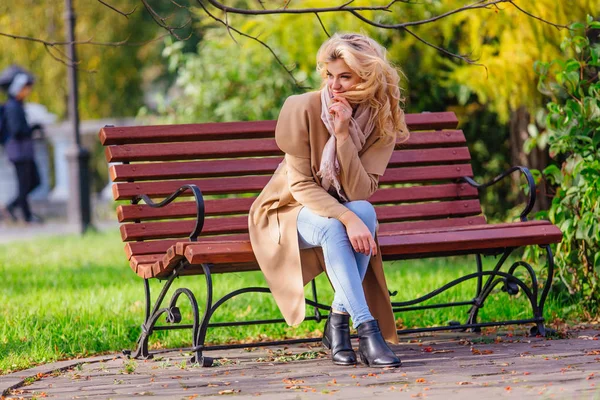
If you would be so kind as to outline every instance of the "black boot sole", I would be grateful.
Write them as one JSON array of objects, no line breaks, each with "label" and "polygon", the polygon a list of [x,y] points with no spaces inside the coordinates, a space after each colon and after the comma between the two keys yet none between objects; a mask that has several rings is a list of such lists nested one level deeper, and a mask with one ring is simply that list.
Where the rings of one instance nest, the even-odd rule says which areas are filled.
[{"label": "black boot sole", "polygon": [[388,368],[386,367],[394,368],[401,367],[402,363],[401,361],[397,363],[385,364],[369,364],[368,360],[367,359],[361,351],[358,351],[357,353],[362,363],[369,367],[374,368]]}]

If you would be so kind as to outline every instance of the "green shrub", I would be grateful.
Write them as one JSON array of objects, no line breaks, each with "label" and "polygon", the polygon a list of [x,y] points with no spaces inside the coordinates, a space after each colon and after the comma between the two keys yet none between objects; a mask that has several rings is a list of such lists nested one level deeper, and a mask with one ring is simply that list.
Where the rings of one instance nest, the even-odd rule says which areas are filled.
[{"label": "green shrub", "polygon": [[[546,138],[551,157],[558,163],[547,167],[543,172],[546,181],[556,189],[550,210],[538,213],[538,217],[547,218],[559,227],[564,235],[563,241],[555,246],[555,260],[560,280],[571,295],[578,295],[591,313],[597,311],[600,298],[599,276],[600,262],[600,61],[600,43],[598,39],[600,23],[588,16],[587,23],[575,23],[570,26],[570,33],[561,46],[566,58],[549,62],[537,62],[534,67],[539,75],[538,90],[552,99],[547,105],[546,126]],[[530,139],[529,146],[539,144],[539,136]]]}]

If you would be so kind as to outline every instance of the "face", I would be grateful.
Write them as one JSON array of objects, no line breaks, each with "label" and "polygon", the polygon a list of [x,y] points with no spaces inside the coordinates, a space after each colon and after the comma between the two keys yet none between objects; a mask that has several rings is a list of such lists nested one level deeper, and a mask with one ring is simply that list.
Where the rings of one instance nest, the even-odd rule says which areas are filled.
[{"label": "face", "polygon": [[32,86],[31,85],[27,85],[23,87],[16,97],[18,100],[22,100],[26,98],[30,94],[32,90]]},{"label": "face", "polygon": [[343,59],[339,58],[331,62],[327,63],[326,67],[327,73],[327,84],[331,92],[335,95],[343,93],[352,89],[352,87],[361,82],[361,78],[354,72],[350,69]]}]

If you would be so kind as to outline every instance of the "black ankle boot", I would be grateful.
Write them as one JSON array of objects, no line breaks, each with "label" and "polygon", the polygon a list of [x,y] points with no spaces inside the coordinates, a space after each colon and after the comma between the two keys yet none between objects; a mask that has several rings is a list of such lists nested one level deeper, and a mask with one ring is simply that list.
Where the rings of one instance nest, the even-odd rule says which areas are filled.
[{"label": "black ankle boot", "polygon": [[355,365],[357,362],[355,353],[351,345],[349,323],[349,315],[343,314],[339,314],[331,312],[329,315],[325,325],[323,340],[323,344],[327,349],[331,349],[333,363],[339,365]]},{"label": "black ankle boot", "polygon": [[397,367],[401,366],[401,361],[393,352],[383,338],[376,319],[362,323],[357,327],[359,339],[359,348],[358,353],[362,362],[371,367]]}]

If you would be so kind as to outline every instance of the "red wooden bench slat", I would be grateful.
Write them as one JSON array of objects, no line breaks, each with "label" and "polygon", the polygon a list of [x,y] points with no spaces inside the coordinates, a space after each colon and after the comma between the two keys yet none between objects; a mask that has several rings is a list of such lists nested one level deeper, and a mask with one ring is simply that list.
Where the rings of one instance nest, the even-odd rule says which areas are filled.
[{"label": "red wooden bench slat", "polygon": [[[177,238],[179,239],[156,240],[140,242],[131,242],[125,243],[125,252],[128,260],[135,256],[167,252],[170,247],[182,242],[186,242],[188,238]],[[234,234],[230,235],[211,236],[203,237],[199,237],[198,242],[219,240],[214,238],[226,238],[229,240],[249,240],[248,234]]]},{"label": "red wooden bench slat", "polygon": [[[272,137],[264,139],[250,139],[228,140],[226,145],[221,141],[191,142],[180,142],[153,144],[136,144],[109,146],[105,148],[105,155],[108,162],[166,161],[177,160],[208,159],[261,156],[275,156],[283,154]],[[428,131],[412,133],[407,141],[397,144],[396,149],[429,148],[465,145],[466,140],[462,131]]]},{"label": "red wooden bench slat", "polygon": [[[277,121],[248,121],[246,122],[232,122],[216,123],[169,125],[161,125],[137,127],[108,127],[102,128],[99,135],[101,142],[104,146],[117,144],[134,143],[155,143],[179,141],[193,141],[249,138],[272,137]],[[458,125],[457,116],[452,112],[436,112],[434,113],[406,114],[406,122],[410,131],[433,129],[437,130],[444,129],[455,129]]]},{"label": "red wooden bench slat", "polygon": [[476,216],[460,217],[441,219],[437,219],[417,221],[391,222],[380,224],[378,229],[380,236],[388,232],[394,232],[408,230],[416,230],[440,228],[448,228],[468,226],[481,225],[486,224],[486,218],[481,215]]},{"label": "red wooden bench slat", "polygon": [[[450,251],[470,251],[531,245],[544,245],[559,242],[562,238],[562,234],[556,226],[549,224],[540,224],[532,220],[533,224],[523,223],[515,223],[505,227],[495,228],[490,229],[490,225],[473,226],[459,231],[455,230],[418,233],[407,232],[389,236],[381,236],[380,241],[382,255],[394,254],[392,255],[431,253],[432,248],[439,253]],[[249,241],[220,241],[189,245],[185,247],[185,257],[191,264],[212,263],[248,263],[256,262]]]},{"label": "red wooden bench slat", "polygon": [[140,264],[151,264],[157,261],[161,261],[164,256],[164,252],[159,254],[152,254],[146,255],[132,256],[129,261],[130,265],[133,270],[137,272],[138,266]]},{"label": "red wooden bench slat", "polygon": [[[419,186],[398,188],[381,188],[368,200],[374,204],[411,202],[452,199],[477,197],[478,193],[476,189],[466,184],[444,184],[440,185]],[[117,207],[118,220],[122,222],[141,221],[145,220],[192,217],[196,217],[196,202],[186,201],[174,203],[161,208],[153,208],[145,204],[129,205],[121,205]],[[205,214],[211,216],[247,213],[255,197],[248,198],[227,198],[205,201]]]},{"label": "red wooden bench slat", "polygon": [[[223,176],[237,176],[272,173],[283,160],[282,156],[274,158],[261,158],[183,162],[172,162],[114,165],[109,168],[110,176],[113,182],[120,182],[169,179],[218,177]],[[471,160],[468,148],[463,147],[459,148],[408,150],[394,151],[387,168],[429,164],[446,164],[450,162],[463,162]]]},{"label": "red wooden bench slat", "polygon": [[197,184],[204,195],[260,192],[268,182],[270,178],[269,176],[252,176],[241,178],[216,178],[201,180],[188,180],[159,182],[123,183],[117,183],[112,186],[114,200],[125,200],[132,199],[138,195],[145,194],[154,197],[166,197],[183,185],[188,184]]},{"label": "red wooden bench slat", "polygon": [[550,224],[529,226],[514,223],[513,226],[497,229],[491,229],[469,230],[457,232],[441,232],[414,234],[409,232],[381,237],[379,242],[386,253],[395,254],[411,254],[430,253],[432,249],[441,253],[445,252],[467,250],[471,251],[497,248],[516,247],[528,245],[544,245],[561,242],[563,233],[555,226]]},{"label": "red wooden bench slat", "polygon": [[[395,206],[384,206],[376,207],[377,216],[380,223],[407,220],[442,218],[476,215],[481,213],[481,208],[478,200],[459,200],[435,203],[408,204]],[[123,241],[127,241],[181,237],[189,235],[195,226],[195,220],[186,220],[182,221],[156,222],[123,224],[120,228]],[[246,216],[238,216],[234,217],[212,218],[205,220],[202,232],[206,234],[229,233],[240,233],[247,232],[248,225]]]},{"label": "red wooden bench slat", "polygon": [[[258,192],[269,182],[270,176],[248,176],[244,177],[209,178],[201,180],[188,179],[182,180],[126,183],[117,183],[112,186],[114,200],[122,200],[131,199],[138,195],[145,194],[152,197],[168,196],[184,184],[196,184],[204,194],[224,194]],[[387,170],[380,180],[380,184],[387,184],[435,181],[455,179],[465,176],[473,176],[470,164],[455,164],[453,165],[429,166],[398,168],[392,168]]]},{"label": "red wooden bench slat", "polygon": [[274,158],[261,158],[226,160],[218,160],[187,162],[153,163],[121,165],[114,165],[109,168],[110,179],[114,182],[141,181],[167,179],[220,177],[231,176],[235,177],[240,176],[262,174],[272,174],[284,158],[279,157]]},{"label": "red wooden bench slat", "polygon": [[137,161],[158,161],[181,160],[213,158],[229,158],[233,153],[237,157],[245,157],[278,155],[282,154],[273,138],[265,138],[267,139],[237,140],[229,140],[225,146],[222,141],[188,142],[152,144],[137,144],[114,146],[109,146],[105,148],[105,154],[108,162]]},{"label": "red wooden bench slat", "polygon": [[[380,229],[379,237],[413,234],[419,234],[428,233],[426,234],[456,232],[478,230],[484,229],[487,230],[513,228],[520,227],[543,226],[548,226],[552,224],[548,221],[544,220],[532,220],[532,221],[489,224],[466,224],[458,225],[436,226],[429,226],[422,223],[428,221],[417,221],[418,225],[410,226],[397,226],[394,224],[384,224],[385,229]],[[482,218],[482,216],[478,216],[476,217],[469,217],[475,219]],[[453,219],[450,219],[441,221],[450,221]],[[439,221],[441,220],[431,220],[434,221]]]}]

